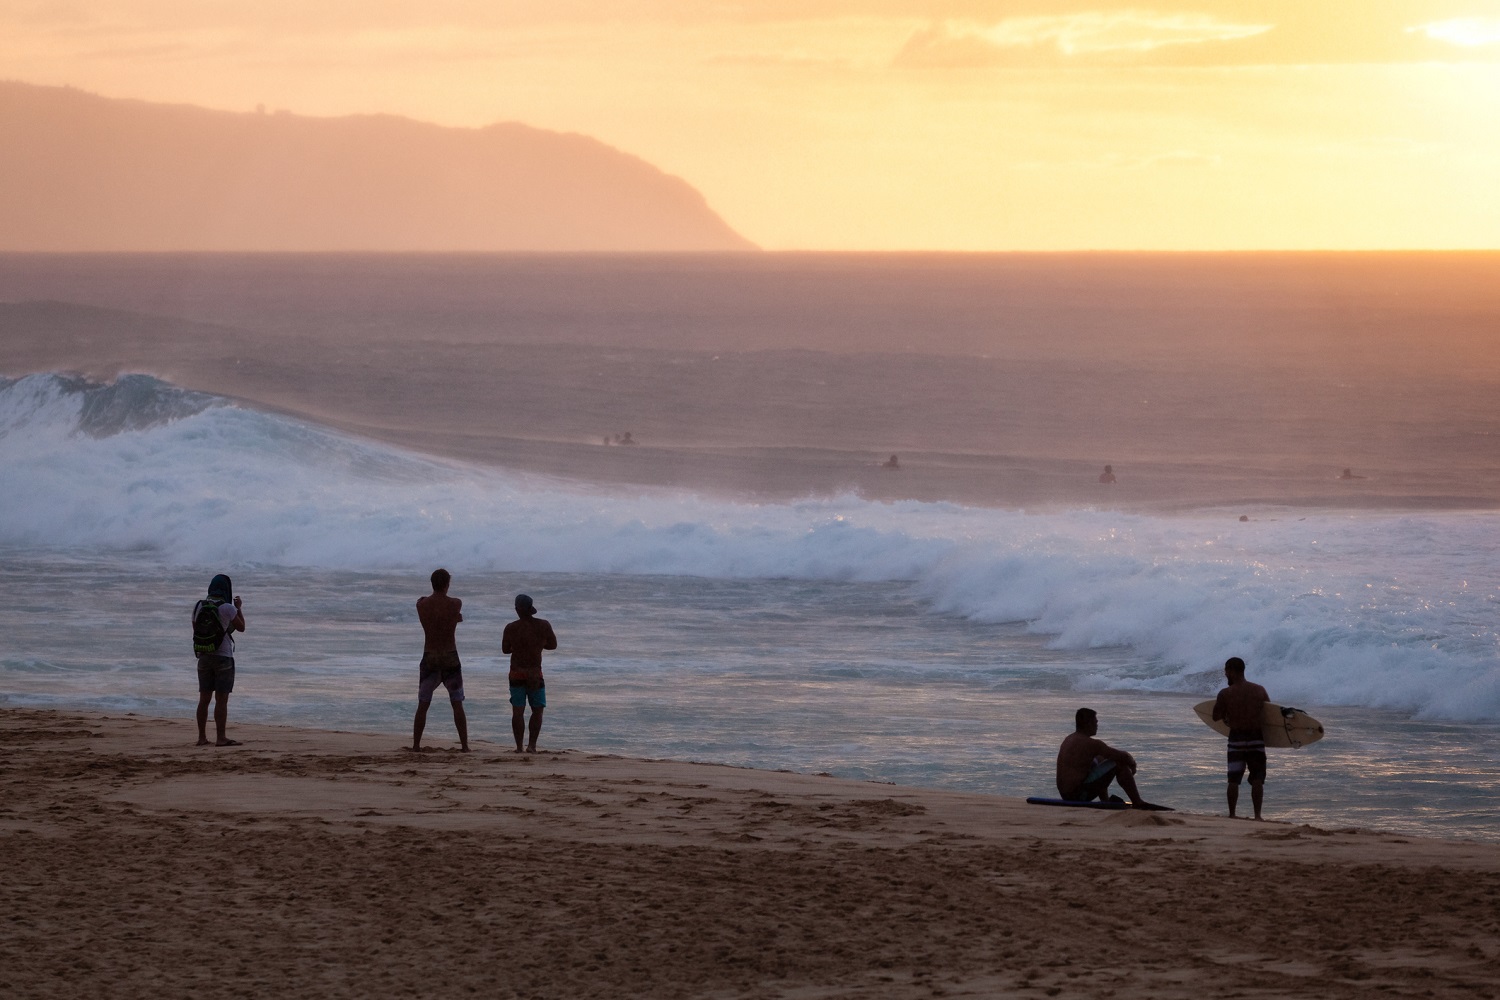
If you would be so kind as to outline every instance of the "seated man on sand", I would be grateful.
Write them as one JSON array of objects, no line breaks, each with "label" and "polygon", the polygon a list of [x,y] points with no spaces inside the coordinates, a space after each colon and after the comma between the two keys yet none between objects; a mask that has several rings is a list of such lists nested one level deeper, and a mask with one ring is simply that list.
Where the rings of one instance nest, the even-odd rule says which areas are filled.
[{"label": "seated man on sand", "polygon": [[1095,737],[1098,730],[1097,714],[1090,708],[1079,708],[1075,716],[1075,731],[1063,740],[1057,758],[1056,779],[1059,796],[1066,800],[1082,802],[1111,799],[1119,801],[1118,797],[1108,795],[1109,784],[1116,781],[1129,797],[1132,805],[1138,808],[1156,808],[1141,797],[1134,780],[1137,765],[1130,754],[1113,748]]}]

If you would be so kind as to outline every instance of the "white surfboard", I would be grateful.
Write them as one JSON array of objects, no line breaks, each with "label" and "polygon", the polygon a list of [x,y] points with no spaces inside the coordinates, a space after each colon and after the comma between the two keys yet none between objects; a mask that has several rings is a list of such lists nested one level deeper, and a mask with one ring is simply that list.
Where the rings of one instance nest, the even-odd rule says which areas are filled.
[{"label": "white surfboard", "polygon": [[[1299,709],[1266,703],[1262,726],[1265,743],[1268,748],[1301,748],[1322,739],[1324,735],[1323,726],[1316,719]],[[1203,722],[1223,736],[1229,736],[1229,727],[1226,722],[1213,720],[1212,716],[1215,700],[1209,700],[1194,705],[1194,710]]]}]

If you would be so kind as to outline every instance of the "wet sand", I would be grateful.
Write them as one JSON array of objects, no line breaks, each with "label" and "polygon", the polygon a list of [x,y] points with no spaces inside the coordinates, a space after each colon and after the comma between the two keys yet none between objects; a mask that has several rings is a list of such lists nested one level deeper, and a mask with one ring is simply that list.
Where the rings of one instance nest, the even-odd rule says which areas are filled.
[{"label": "wet sand", "polygon": [[239,748],[196,748],[192,721],[7,709],[0,712],[0,988],[5,997],[384,996],[820,998],[993,997],[1500,997],[1500,846],[1196,815],[1047,809],[1010,799],[712,765],[629,759],[566,749],[522,757],[481,741],[470,755],[446,749],[415,755],[391,737],[233,723]]}]

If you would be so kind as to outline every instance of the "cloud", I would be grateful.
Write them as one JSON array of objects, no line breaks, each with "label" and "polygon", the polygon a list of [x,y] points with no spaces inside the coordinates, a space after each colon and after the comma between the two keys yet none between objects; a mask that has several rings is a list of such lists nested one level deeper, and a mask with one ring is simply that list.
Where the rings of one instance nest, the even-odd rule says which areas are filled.
[{"label": "cloud", "polygon": [[1433,40],[1467,48],[1473,48],[1500,44],[1500,18],[1466,17],[1432,22],[1408,28],[1408,32],[1421,34]]},{"label": "cloud", "polygon": [[1144,57],[1164,48],[1233,42],[1262,35],[1275,27],[1270,24],[1232,22],[1199,13],[1160,14],[1142,11],[1094,11],[1063,15],[1009,18],[992,25],[969,22],[942,22],[912,34],[893,62],[898,66],[948,68],[990,66],[1062,59]]}]

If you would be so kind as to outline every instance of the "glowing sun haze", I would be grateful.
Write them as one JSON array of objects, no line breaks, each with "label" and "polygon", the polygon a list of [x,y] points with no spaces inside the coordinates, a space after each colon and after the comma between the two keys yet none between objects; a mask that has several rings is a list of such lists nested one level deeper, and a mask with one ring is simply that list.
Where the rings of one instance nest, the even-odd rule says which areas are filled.
[{"label": "glowing sun haze", "polygon": [[769,249],[1366,248],[1495,248],[1500,240],[1500,0],[744,0],[421,0],[134,0],[0,0],[0,78],[77,87],[102,94],[248,111],[259,105],[313,115],[385,112],[462,127],[507,120],[594,136],[686,179],[741,233]]}]

